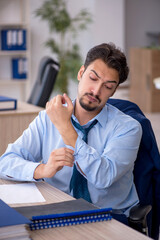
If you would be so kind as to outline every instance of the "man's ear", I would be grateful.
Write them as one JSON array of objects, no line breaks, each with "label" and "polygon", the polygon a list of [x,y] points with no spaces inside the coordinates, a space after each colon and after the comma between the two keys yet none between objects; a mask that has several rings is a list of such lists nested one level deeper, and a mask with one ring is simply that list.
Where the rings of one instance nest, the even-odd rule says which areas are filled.
[{"label": "man's ear", "polygon": [[84,65],[83,64],[78,72],[77,77],[77,78],[79,82],[83,74],[85,69]]}]

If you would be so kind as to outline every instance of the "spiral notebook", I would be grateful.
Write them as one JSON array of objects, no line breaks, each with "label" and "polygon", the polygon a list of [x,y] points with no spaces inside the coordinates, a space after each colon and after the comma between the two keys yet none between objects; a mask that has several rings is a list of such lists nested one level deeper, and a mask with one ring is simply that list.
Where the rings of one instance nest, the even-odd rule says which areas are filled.
[{"label": "spiral notebook", "polygon": [[76,200],[64,201],[64,202],[33,206],[19,207],[15,208],[15,209],[26,217],[30,219],[32,222],[30,225],[30,229],[33,230],[48,228],[52,228],[66,226],[82,224],[87,223],[97,222],[111,220],[112,217],[111,217],[110,213],[112,209],[110,208],[106,208],[100,209],[96,207],[92,204],[88,202],[83,199],[78,199]]}]

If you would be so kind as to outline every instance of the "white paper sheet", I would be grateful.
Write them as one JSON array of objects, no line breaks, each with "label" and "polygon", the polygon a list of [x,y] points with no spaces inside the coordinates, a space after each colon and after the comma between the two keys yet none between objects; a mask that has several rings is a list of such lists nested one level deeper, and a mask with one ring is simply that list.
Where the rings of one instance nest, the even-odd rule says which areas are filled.
[{"label": "white paper sheet", "polygon": [[0,199],[1,199],[8,204],[21,203],[29,203],[44,202],[45,200],[44,198],[34,183],[22,183],[18,184],[12,184],[0,185]]}]

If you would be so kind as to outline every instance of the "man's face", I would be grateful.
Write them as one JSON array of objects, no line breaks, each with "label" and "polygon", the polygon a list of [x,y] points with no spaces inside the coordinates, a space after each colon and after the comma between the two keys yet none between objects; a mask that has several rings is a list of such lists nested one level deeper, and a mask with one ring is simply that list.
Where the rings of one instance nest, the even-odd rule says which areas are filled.
[{"label": "man's face", "polygon": [[88,66],[86,70],[85,70],[84,66],[81,67],[78,73],[77,77],[79,81],[78,93],[78,97],[79,103],[84,110],[88,111],[95,111],[95,113],[99,113],[108,100],[114,93],[118,85],[119,81],[119,76],[118,72],[114,69],[113,68],[109,68],[101,59],[97,59]]}]

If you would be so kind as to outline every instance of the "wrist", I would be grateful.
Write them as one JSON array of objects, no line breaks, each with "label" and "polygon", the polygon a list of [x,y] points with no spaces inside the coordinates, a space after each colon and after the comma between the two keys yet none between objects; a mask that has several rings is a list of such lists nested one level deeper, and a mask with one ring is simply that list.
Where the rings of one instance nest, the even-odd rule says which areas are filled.
[{"label": "wrist", "polygon": [[45,164],[41,164],[37,166],[34,172],[33,178],[36,180],[44,178],[45,176],[44,172],[45,168]]},{"label": "wrist", "polygon": [[78,135],[71,122],[67,124],[66,124],[64,128],[59,131],[61,136],[62,136],[63,140],[65,144],[73,147],[74,148],[75,148],[76,142]]}]

